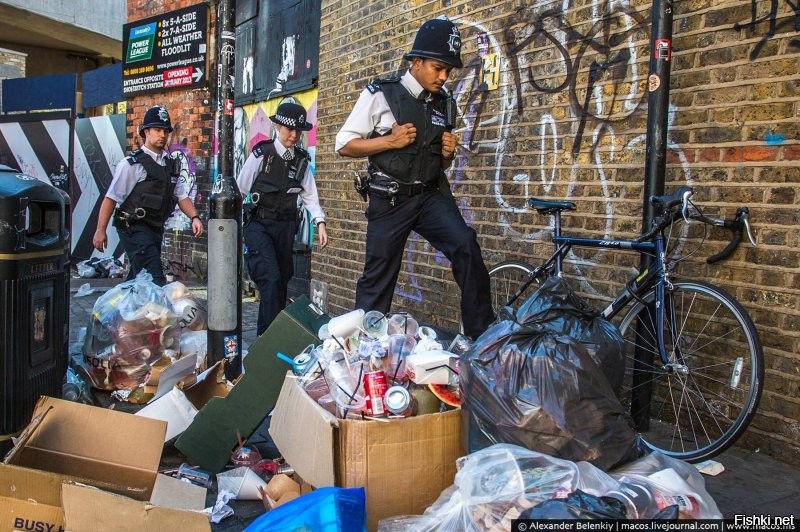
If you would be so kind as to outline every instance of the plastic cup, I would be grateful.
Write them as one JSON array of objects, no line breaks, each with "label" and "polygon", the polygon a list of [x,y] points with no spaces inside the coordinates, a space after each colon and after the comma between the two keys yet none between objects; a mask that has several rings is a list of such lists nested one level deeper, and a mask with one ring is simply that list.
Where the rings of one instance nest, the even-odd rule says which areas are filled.
[{"label": "plastic cup", "polygon": [[385,315],[381,312],[372,310],[365,314],[362,324],[363,331],[369,336],[373,338],[379,338],[383,336],[387,333],[388,325],[388,321]]},{"label": "plastic cup", "polygon": [[398,313],[393,315],[389,318],[388,323],[387,334],[391,335],[396,334],[405,334],[413,337],[416,336],[418,329],[418,323],[410,314]]}]

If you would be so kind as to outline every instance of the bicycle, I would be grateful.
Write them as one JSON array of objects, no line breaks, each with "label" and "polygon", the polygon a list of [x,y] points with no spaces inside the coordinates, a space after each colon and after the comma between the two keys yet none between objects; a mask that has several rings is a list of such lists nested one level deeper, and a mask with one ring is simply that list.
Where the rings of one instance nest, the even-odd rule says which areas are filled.
[{"label": "bicycle", "polygon": [[746,310],[726,291],[704,281],[672,281],[669,274],[680,259],[668,256],[669,229],[676,222],[694,220],[732,230],[732,240],[721,252],[707,259],[709,263],[721,261],[734,251],[745,232],[755,246],[749,226],[747,206],[739,208],[733,221],[705,215],[690,201],[692,189],[684,186],[671,195],[650,197],[650,202],[658,212],[649,231],[634,240],[611,240],[562,236],[561,212],[575,210],[575,204],[567,201],[548,201],[532,198],[527,201],[539,214],[554,216],[554,253],[537,268],[523,261],[504,261],[489,269],[495,312],[508,306],[514,311],[550,275],[562,275],[562,261],[572,247],[605,248],[644,253],[652,257],[652,261],[630,280],[600,315],[610,321],[622,315],[617,322],[624,341],[625,373],[620,398],[623,405],[633,418],[644,446],[692,462],[705,460],[725,450],[744,432],[755,411],[761,396],[764,368],[761,343],[754,325]]}]

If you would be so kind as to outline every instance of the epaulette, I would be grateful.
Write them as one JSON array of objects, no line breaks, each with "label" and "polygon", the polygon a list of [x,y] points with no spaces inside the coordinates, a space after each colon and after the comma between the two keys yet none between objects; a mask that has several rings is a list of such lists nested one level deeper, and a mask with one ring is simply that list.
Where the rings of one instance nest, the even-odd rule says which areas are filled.
[{"label": "epaulette", "polygon": [[387,83],[395,83],[399,82],[401,78],[398,76],[390,76],[392,77],[381,78],[377,78],[370,82],[366,87],[366,88],[372,95],[382,90],[380,85]]},{"label": "epaulette", "polygon": [[295,147],[295,154],[299,156],[307,159],[310,161],[311,158],[309,153],[305,150],[296,146]]},{"label": "epaulette", "polygon": [[258,143],[253,147],[252,152],[256,157],[263,157],[264,153],[265,146],[273,143],[274,141],[272,138],[267,140],[263,140]]},{"label": "epaulette", "polygon": [[130,165],[132,165],[138,163],[137,157],[143,153],[143,149],[139,148],[131,153],[126,159],[127,159]]}]

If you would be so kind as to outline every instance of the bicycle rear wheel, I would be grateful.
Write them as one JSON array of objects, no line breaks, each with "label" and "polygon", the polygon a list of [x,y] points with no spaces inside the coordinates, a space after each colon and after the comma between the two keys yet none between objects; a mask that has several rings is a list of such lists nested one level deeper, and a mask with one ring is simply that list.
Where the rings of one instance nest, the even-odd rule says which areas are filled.
[{"label": "bicycle rear wheel", "polygon": [[[666,365],[661,362],[654,332],[653,289],[629,310],[621,322],[620,330],[624,338],[626,369],[621,395],[622,402],[640,426],[639,430],[646,447],[690,462],[705,460],[725,450],[744,432],[754,413],[761,395],[764,371],[762,348],[757,332],[746,310],[731,296],[719,288],[705,282],[675,282],[671,290],[665,290],[664,344],[669,360]],[[641,362],[634,361],[637,341],[639,346]]]},{"label": "bicycle rear wheel", "polygon": [[496,315],[505,306],[510,306],[515,313],[524,301],[538,288],[540,283],[538,279],[530,283],[520,295],[511,303],[510,298],[517,292],[529,278],[530,274],[535,268],[526,262],[513,260],[499,263],[493,266],[489,271],[491,291],[492,308]]}]

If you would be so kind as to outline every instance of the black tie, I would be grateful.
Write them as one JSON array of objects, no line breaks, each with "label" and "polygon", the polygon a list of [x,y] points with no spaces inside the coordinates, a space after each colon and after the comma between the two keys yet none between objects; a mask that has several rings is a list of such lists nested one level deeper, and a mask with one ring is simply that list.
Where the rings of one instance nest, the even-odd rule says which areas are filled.
[{"label": "black tie", "polygon": [[291,151],[287,149],[288,150],[285,150],[282,156],[283,159],[288,162],[293,160],[294,156]]}]

